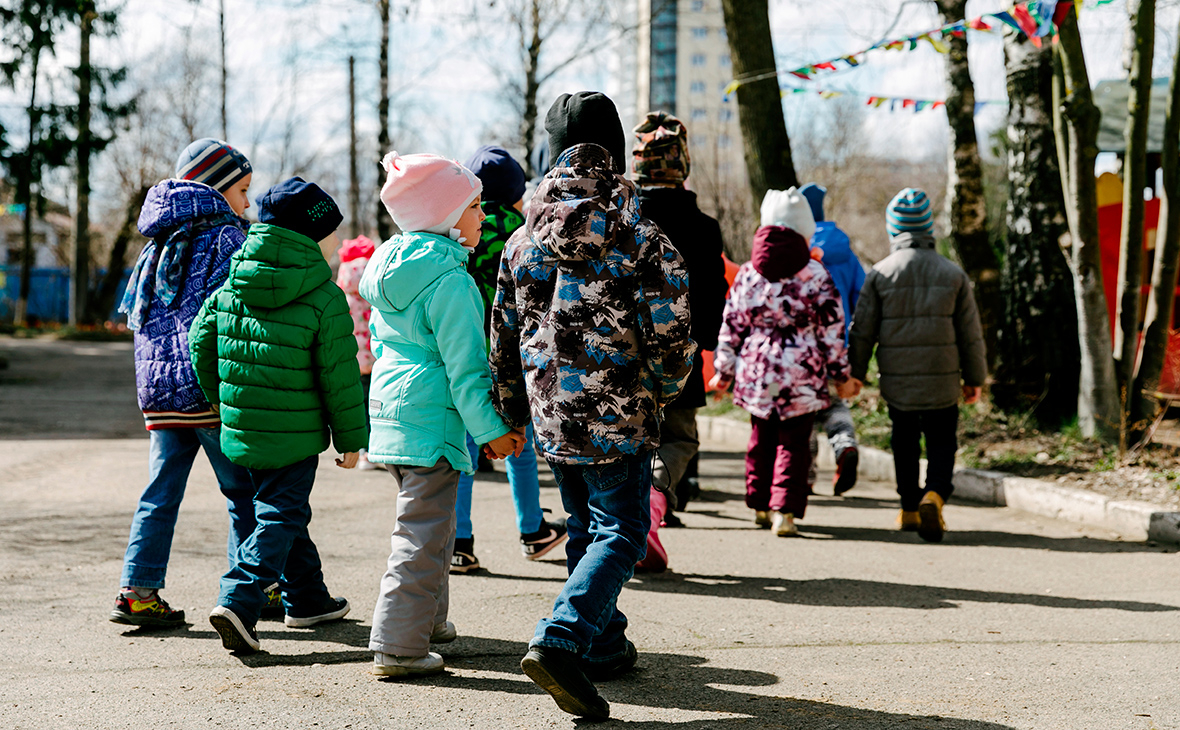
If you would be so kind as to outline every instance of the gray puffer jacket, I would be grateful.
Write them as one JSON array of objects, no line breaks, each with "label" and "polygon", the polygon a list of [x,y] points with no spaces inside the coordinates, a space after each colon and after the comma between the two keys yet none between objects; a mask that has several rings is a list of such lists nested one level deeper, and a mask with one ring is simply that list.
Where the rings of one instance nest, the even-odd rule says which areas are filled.
[{"label": "gray puffer jacket", "polygon": [[981,386],[987,377],[984,340],[970,280],[963,270],[936,252],[933,236],[920,233],[904,233],[892,239],[892,254],[875,265],[867,275],[854,316],[850,337],[851,376],[863,381],[875,346],[877,351],[882,396],[890,405],[903,411],[940,409],[956,405],[962,385]]}]

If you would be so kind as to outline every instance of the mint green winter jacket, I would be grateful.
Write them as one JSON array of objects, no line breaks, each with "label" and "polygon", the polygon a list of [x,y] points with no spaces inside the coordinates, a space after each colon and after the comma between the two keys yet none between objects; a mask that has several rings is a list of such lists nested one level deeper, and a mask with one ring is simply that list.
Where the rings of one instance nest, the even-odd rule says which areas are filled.
[{"label": "mint green winter jacket", "polygon": [[498,415],[491,401],[491,382],[483,325],[483,305],[478,288],[466,269],[468,250],[449,238],[421,231],[397,235],[376,249],[362,276],[359,292],[373,307],[370,323],[372,352],[376,359],[372,374],[369,407],[371,426],[368,457],[373,462],[431,467],[444,456],[455,469],[470,474],[474,471],[465,441],[468,430],[477,444],[484,444],[509,432],[509,428]]},{"label": "mint green winter jacket", "polygon": [[189,347],[199,385],[210,403],[220,408],[222,450],[232,462],[252,469],[272,469],[287,466],[328,449],[330,435],[339,453],[354,452],[366,447],[366,429],[356,344],[345,294],[331,281],[331,271],[316,242],[291,230],[257,223],[250,228],[242,247],[232,258],[227,282],[207,299],[194,319],[189,335]]}]

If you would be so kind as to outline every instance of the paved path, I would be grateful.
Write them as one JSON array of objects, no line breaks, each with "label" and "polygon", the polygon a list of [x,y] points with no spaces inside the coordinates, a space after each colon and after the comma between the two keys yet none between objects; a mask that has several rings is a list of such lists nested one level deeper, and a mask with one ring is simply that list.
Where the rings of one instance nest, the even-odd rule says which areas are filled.
[{"label": "paved path", "polygon": [[[689,528],[663,532],[674,572],[630,581],[620,598],[640,654],[640,672],[601,686],[619,726],[634,728],[790,728],[799,730],[925,728],[947,730],[1180,728],[1180,562],[1171,551],[1120,541],[1115,534],[998,509],[951,504],[946,514],[953,531],[942,545],[928,545],[891,529],[896,507],[888,484],[862,484],[847,498],[815,497],[800,539],[779,539],[753,527],[742,500],[740,453],[710,449],[702,465],[705,494],[683,517]],[[444,676],[399,682],[369,675],[368,627],[394,516],[392,479],[383,472],[346,472],[321,459],[311,529],[323,555],[329,587],[354,605],[345,622],[303,631],[262,623],[263,654],[239,659],[225,653],[205,617],[217,594],[217,575],[224,569],[225,511],[207,464],[199,457],[181,514],[164,596],[189,612],[190,626],[170,631],[128,630],[105,620],[115,595],[129,520],[146,473],[147,441],[139,439],[0,439],[0,728],[12,728],[469,728],[571,728],[577,724],[520,673],[518,663],[537,618],[547,612],[565,574],[561,561],[526,562],[519,554],[504,474],[482,475],[475,489],[476,548],[487,571],[452,580],[452,615],[462,638],[441,648],[450,668]],[[557,509],[557,491],[546,480],[541,502]],[[0,393],[0,419],[10,406]]]}]

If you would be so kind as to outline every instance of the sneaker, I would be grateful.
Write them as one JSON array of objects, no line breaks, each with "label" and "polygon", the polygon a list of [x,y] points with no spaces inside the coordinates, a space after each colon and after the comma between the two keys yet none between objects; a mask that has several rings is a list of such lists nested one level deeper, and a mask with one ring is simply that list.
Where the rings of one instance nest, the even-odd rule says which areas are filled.
[{"label": "sneaker", "polygon": [[611,660],[595,662],[582,658],[582,669],[587,678],[595,682],[612,680],[632,670],[636,665],[638,656],[637,651],[633,643],[628,640],[623,655]]},{"label": "sneaker", "polygon": [[918,511],[909,511],[901,509],[897,519],[898,529],[902,531],[918,531],[921,519]]},{"label": "sneaker", "polygon": [[453,642],[457,637],[457,631],[455,625],[449,621],[445,621],[434,626],[429,638],[430,643],[439,644]]},{"label": "sneaker", "polygon": [[858,449],[854,446],[850,446],[842,452],[836,463],[836,473],[833,480],[833,489],[834,495],[839,496],[850,490],[855,486],[857,479],[857,470],[859,458]]},{"label": "sneaker", "polygon": [[636,564],[634,571],[644,573],[663,573],[668,567],[668,555],[654,530],[647,534],[647,549],[645,557]]},{"label": "sneaker", "polygon": [[282,619],[285,614],[285,610],[282,604],[282,597],[277,583],[273,586],[266,590],[267,602],[260,612],[260,619],[273,620]]},{"label": "sneaker", "polygon": [[259,650],[260,644],[254,625],[247,626],[234,611],[228,608],[219,605],[212,610],[209,617],[210,622],[220,636],[224,648],[232,652],[253,653]]},{"label": "sneaker", "polygon": [[374,665],[371,671],[375,675],[381,676],[404,677],[429,675],[441,673],[445,667],[444,659],[438,653],[428,652],[425,656],[417,657],[397,656],[379,653],[374,653]]},{"label": "sneaker", "polygon": [[287,627],[298,628],[304,628],[314,626],[318,624],[342,618],[349,613],[351,607],[346,599],[341,597],[332,597],[327,604],[308,609],[308,613],[304,616],[304,609],[296,609],[294,613],[290,612],[286,614],[284,622]]},{"label": "sneaker", "polygon": [[919,505],[918,513],[920,520],[917,530],[919,537],[928,542],[940,542],[946,529],[942,516],[942,509],[944,505],[944,501],[941,496],[934,492],[927,492]]},{"label": "sneaker", "polygon": [[579,658],[572,652],[551,647],[537,646],[530,649],[521,662],[521,669],[532,681],[551,695],[560,709],[570,714],[595,720],[609,720],[610,706],[600,695],[579,666]]},{"label": "sneaker", "polygon": [[136,626],[152,626],[173,627],[185,624],[185,614],[183,610],[174,610],[159,596],[157,591],[153,589],[146,597],[137,593],[120,593],[109,616],[110,622]]},{"label": "sneaker", "polygon": [[770,512],[766,510],[756,510],[755,515],[754,522],[757,527],[761,529],[767,529],[771,527],[771,521]]},{"label": "sneaker", "polygon": [[474,537],[463,539],[456,538],[455,542],[455,546],[451,561],[450,574],[465,574],[474,572],[480,569],[480,564],[478,559],[475,555],[473,545]]},{"label": "sneaker", "polygon": [[669,511],[664,516],[662,527],[673,528],[682,528],[685,526],[682,520],[673,512]]},{"label": "sneaker", "polygon": [[542,557],[566,540],[568,535],[564,517],[552,522],[543,521],[540,528],[537,532],[520,535],[521,550],[525,558],[529,560],[536,560]]},{"label": "sneaker", "polygon": [[792,537],[798,535],[798,530],[795,524],[793,514],[791,513],[774,512],[772,518],[772,529],[775,535],[779,537]]}]

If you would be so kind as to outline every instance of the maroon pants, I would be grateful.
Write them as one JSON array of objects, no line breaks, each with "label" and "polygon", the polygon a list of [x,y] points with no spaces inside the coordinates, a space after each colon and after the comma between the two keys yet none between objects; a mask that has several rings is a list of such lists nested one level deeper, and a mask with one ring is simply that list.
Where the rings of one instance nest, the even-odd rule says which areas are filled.
[{"label": "maroon pants", "polygon": [[815,417],[814,413],[781,421],[774,413],[768,420],[751,415],[752,430],[746,458],[746,505],[755,510],[773,510],[792,514],[797,518],[803,518],[810,492],[808,480],[811,458],[809,441]]}]

